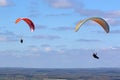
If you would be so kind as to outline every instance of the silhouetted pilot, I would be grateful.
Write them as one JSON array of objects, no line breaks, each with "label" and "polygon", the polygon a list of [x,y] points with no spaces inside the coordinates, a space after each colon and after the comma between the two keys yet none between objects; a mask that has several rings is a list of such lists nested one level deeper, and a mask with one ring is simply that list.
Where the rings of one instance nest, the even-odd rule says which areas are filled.
[{"label": "silhouetted pilot", "polygon": [[93,53],[93,57],[97,59],[99,59],[99,56],[98,58],[97,53]]},{"label": "silhouetted pilot", "polygon": [[23,43],[23,39],[21,38],[20,42]]}]

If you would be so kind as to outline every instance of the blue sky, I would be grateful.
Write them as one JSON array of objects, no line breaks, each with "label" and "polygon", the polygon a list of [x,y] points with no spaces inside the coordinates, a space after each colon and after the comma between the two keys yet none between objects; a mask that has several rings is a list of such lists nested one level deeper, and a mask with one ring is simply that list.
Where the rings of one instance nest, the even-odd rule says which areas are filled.
[{"label": "blue sky", "polygon": [[[88,68],[111,67],[120,67],[119,61],[120,57],[120,38],[118,37],[120,34],[120,14],[119,5],[120,1],[118,0],[25,0],[21,1],[13,0],[0,0],[0,45],[1,43],[0,50],[0,67],[14,67],[37,68]],[[90,17],[94,17],[94,16],[103,18],[107,21],[110,27],[110,33],[106,34],[102,28],[96,23],[89,21],[81,27],[79,31],[77,32],[74,31],[77,22],[83,19],[89,18]],[[21,17],[26,17],[30,19],[34,22],[36,28],[34,32],[30,32],[30,30],[28,26],[25,22],[22,21],[17,24],[15,24],[15,20]],[[100,58],[101,59],[97,60],[92,57],[92,52],[97,52]],[[22,45],[20,42],[21,36],[24,40],[24,42]]]}]

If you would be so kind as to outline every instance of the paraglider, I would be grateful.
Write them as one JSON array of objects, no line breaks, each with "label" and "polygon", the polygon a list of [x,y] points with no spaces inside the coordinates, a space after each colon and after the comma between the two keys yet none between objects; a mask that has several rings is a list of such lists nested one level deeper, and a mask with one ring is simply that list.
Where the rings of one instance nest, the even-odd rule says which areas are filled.
[{"label": "paraglider", "polygon": [[93,57],[97,59],[99,59],[99,56],[98,58],[97,53],[93,53]]},{"label": "paraglider", "polygon": [[99,17],[90,17],[92,18],[88,18],[83,20],[79,22],[78,23],[75,28],[76,33],[82,25],[86,22],[90,20],[91,20],[97,23],[104,29],[106,33],[109,33],[109,26],[107,22],[103,19]]},{"label": "paraglider", "polygon": [[[86,22],[90,20],[91,20],[97,23],[103,28],[106,33],[109,33],[109,26],[107,22],[103,19],[99,17],[93,17],[89,18],[82,20],[78,22],[75,28],[76,33],[82,25]],[[99,56],[98,58],[97,53],[93,53],[93,57],[97,59],[99,59]]]},{"label": "paraglider", "polygon": [[[15,23],[17,23],[21,21],[22,20],[26,22],[30,28],[30,30],[32,33],[35,29],[35,25],[34,24],[30,19],[26,18],[19,18],[17,19],[16,19]],[[23,43],[23,39],[21,38],[20,42]]]}]

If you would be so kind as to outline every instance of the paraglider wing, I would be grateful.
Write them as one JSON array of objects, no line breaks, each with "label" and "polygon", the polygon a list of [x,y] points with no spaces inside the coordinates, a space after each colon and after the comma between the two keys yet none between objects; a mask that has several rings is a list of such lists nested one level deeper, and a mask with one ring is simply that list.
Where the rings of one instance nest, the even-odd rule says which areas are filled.
[{"label": "paraglider wing", "polygon": [[91,20],[97,23],[104,29],[106,33],[109,33],[109,26],[107,22],[103,19],[98,17],[94,17],[86,19],[85,19],[79,22],[78,23],[75,28],[76,33],[82,25],[89,20]]},{"label": "paraglider wing", "polygon": [[14,22],[17,23],[22,20],[23,20],[29,25],[31,32],[33,32],[35,28],[34,24],[30,19],[26,18],[19,18]]}]

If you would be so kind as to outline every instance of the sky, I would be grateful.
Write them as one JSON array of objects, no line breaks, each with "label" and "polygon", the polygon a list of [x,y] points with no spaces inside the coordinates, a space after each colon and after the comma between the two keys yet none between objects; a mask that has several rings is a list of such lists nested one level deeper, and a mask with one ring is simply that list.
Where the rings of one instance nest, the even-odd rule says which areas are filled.
[{"label": "sky", "polygon": [[[120,34],[120,9],[119,5],[120,1],[118,0],[21,0],[0,0],[0,55],[0,67],[13,67],[36,68],[103,68],[108,68],[115,67],[120,68],[120,61],[119,63],[120,55],[120,37],[118,37]],[[108,23],[110,28],[110,31],[107,35],[105,32],[98,24],[92,21],[87,22],[80,28],[78,32],[74,30],[76,25],[79,21],[91,17],[100,17],[104,19]],[[17,24],[15,24],[15,20],[18,18],[22,18],[25,17],[31,19],[35,25],[35,31],[31,33],[29,26],[23,21],[21,21]],[[93,52],[97,52],[97,55],[101,58],[98,60],[92,57]],[[23,44],[19,43],[21,38],[24,40]]]}]

